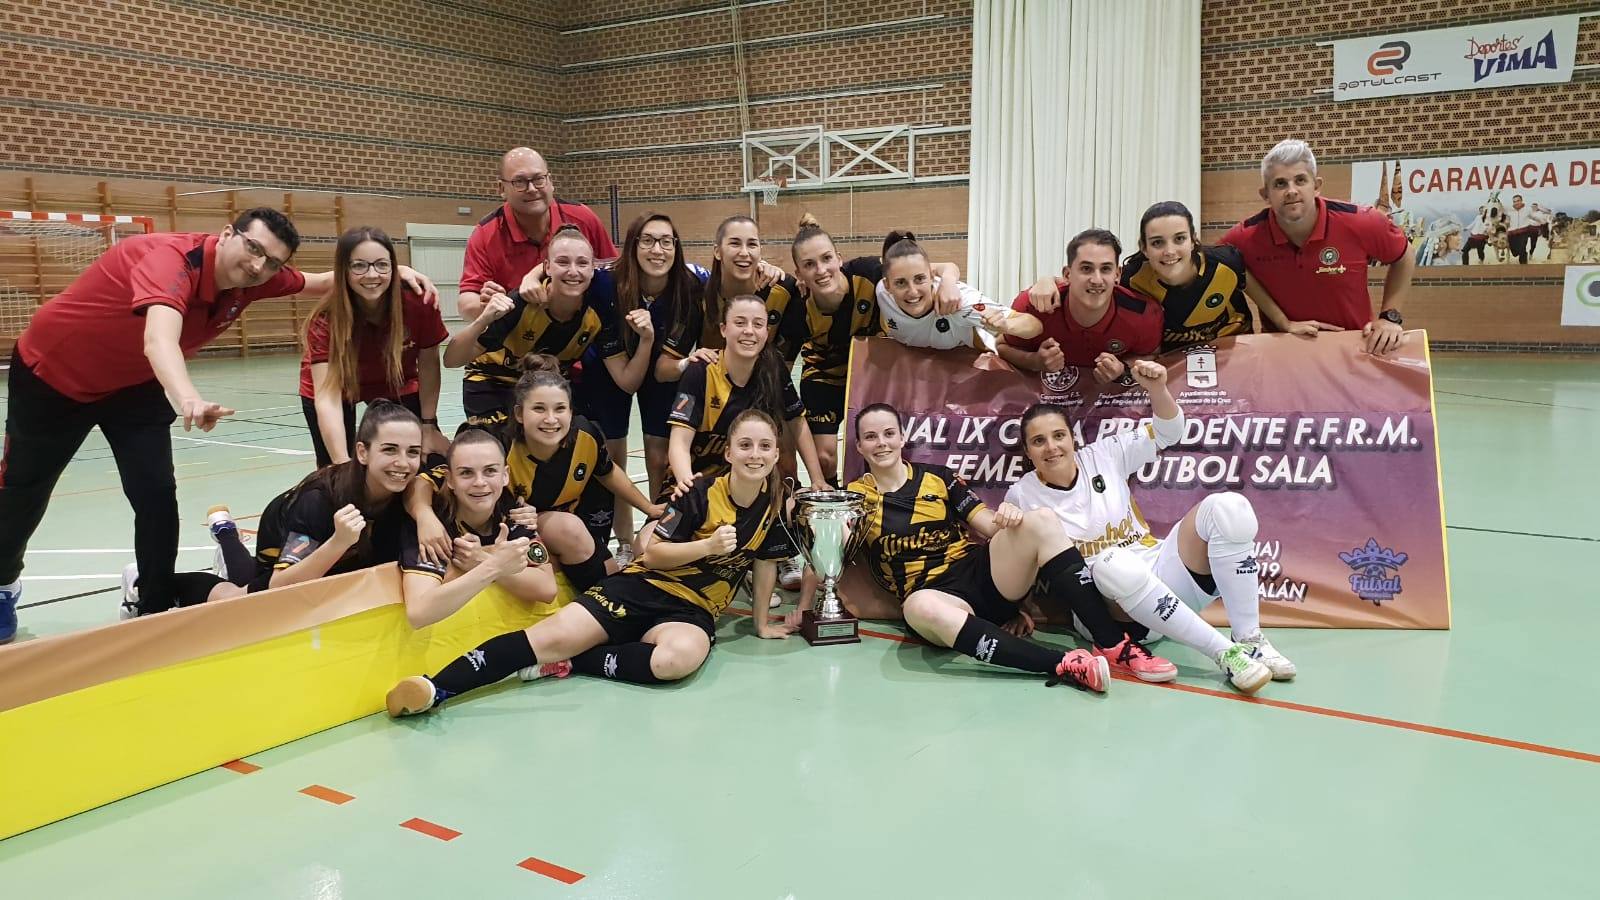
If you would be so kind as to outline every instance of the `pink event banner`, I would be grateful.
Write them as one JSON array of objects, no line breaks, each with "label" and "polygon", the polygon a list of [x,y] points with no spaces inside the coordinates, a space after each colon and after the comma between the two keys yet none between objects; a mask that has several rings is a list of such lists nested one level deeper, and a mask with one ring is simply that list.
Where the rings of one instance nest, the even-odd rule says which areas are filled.
[{"label": "pink event banner", "polygon": [[[1397,628],[1446,629],[1450,616],[1441,492],[1426,336],[1418,330],[1393,358],[1379,359],[1361,351],[1359,333],[1325,333],[1314,339],[1275,334],[1242,336],[1160,357],[1187,420],[1185,440],[1135,476],[1135,499],[1158,538],[1210,492],[1236,489],[1252,501],[1260,522],[1257,549],[1264,625],[1283,627]],[[1133,427],[1150,415],[1148,396],[1138,386],[1098,385],[1087,368],[1043,376],[1014,369],[992,355],[960,350],[933,352],[877,338],[856,340],[850,369],[849,409],[886,401],[901,411],[907,435],[906,459],[949,467],[965,478],[990,505],[999,504],[1008,485],[1027,470],[1017,431],[1022,411],[1042,398],[1069,407],[1080,443]],[[846,438],[846,480],[863,472],[852,421]],[[1223,622],[1219,602],[1206,611],[1208,620]]]}]

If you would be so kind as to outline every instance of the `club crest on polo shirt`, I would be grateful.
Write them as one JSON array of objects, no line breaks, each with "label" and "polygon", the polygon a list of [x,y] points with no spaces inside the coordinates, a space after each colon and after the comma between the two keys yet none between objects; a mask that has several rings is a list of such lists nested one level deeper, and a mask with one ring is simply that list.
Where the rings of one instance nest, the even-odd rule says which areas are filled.
[{"label": "club crest on polo shirt", "polygon": [[1122,340],[1113,338],[1107,342],[1106,348],[1108,352],[1115,354],[1121,353],[1126,349],[1126,345]]},{"label": "club crest on polo shirt", "polygon": [[1332,246],[1326,246],[1320,251],[1319,260],[1322,265],[1316,270],[1316,274],[1343,275],[1347,270],[1346,266],[1339,264],[1340,256],[1338,249]]}]

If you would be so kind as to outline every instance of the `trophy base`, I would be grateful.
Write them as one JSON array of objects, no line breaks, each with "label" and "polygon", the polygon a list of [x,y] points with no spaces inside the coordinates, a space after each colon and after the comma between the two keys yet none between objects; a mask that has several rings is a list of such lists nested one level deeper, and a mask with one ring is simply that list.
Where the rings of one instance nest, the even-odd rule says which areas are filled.
[{"label": "trophy base", "polygon": [[852,643],[860,643],[859,628],[859,620],[848,612],[841,609],[841,616],[833,618],[820,618],[814,610],[807,610],[802,613],[800,633],[811,646]]}]

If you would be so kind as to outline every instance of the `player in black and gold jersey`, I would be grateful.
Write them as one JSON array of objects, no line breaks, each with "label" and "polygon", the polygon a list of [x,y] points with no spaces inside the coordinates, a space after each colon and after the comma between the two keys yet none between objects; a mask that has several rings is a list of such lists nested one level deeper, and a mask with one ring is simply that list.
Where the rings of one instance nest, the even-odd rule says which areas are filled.
[{"label": "player in black and gold jersey", "polygon": [[423,712],[445,699],[518,673],[526,680],[571,672],[646,684],[682,679],[697,670],[707,658],[715,638],[716,619],[744,577],[754,569],[754,611],[757,634],[764,638],[785,638],[798,628],[798,613],[773,621],[765,612],[777,578],[774,562],[795,552],[779,522],[784,500],[774,472],[779,452],[778,425],[759,410],[742,412],[729,432],[728,473],[695,486],[669,508],[656,528],[659,536],[635,563],[584,593],[553,616],[525,630],[494,637],[430,677],[416,676],[402,680],[388,695],[386,707],[393,717]]},{"label": "player in black and gold jersey", "polygon": [[532,605],[552,603],[558,590],[546,551],[534,529],[513,520],[512,512],[520,502],[509,489],[505,450],[495,437],[479,429],[469,429],[456,438],[443,465],[446,470],[445,489],[436,495],[433,510],[453,540],[453,553],[444,563],[423,558],[414,522],[403,523],[400,557],[403,597],[408,619],[415,629],[444,620],[489,586],[498,584],[513,596]]},{"label": "player in black and gold jersey", "polygon": [[[941,466],[906,463],[902,452],[905,440],[898,411],[886,404],[873,403],[856,415],[857,447],[869,470],[847,487],[866,496],[868,512],[863,552],[877,584],[900,599],[906,624],[928,641],[989,663],[1072,680],[1100,692],[1110,683],[1107,661],[1079,649],[1065,653],[1024,639],[1032,625],[1017,604],[1036,586],[1081,615],[1109,618],[1105,603],[1093,589],[1079,585],[1084,560],[1063,533],[1053,515],[1025,514],[1008,503],[991,512],[960,478]],[[966,529],[991,542],[985,546],[967,540]]]},{"label": "player in black and gold jersey", "polygon": [[[833,481],[837,472],[837,434],[844,416],[846,386],[852,338],[884,334],[877,302],[877,285],[883,279],[884,260],[868,256],[843,261],[830,235],[821,228],[813,214],[802,215],[799,229],[791,246],[797,280],[807,296],[790,304],[778,327],[779,347],[798,347],[802,366],[800,392],[821,465]],[[949,262],[931,265],[940,278],[941,301],[958,302],[959,269]]]},{"label": "player in black and gold jersey", "polygon": [[[508,447],[505,458],[512,494],[538,512],[537,530],[569,579],[581,591],[616,569],[607,547],[615,496],[653,517],[661,509],[647,500],[609,456],[600,430],[583,417],[574,415],[571,387],[547,356],[520,379],[514,391],[516,421],[504,439]],[[444,530],[431,508],[432,493],[441,486],[445,473],[437,471],[421,480],[408,496],[408,506],[427,545],[437,547]]]},{"label": "player in black and gold jersey", "polygon": [[[774,334],[788,307],[800,294],[794,279],[761,258],[761,237],[754,219],[742,215],[726,218],[717,229],[711,269],[698,307],[684,309],[663,341],[664,360],[658,365],[657,375],[671,381],[671,368],[683,369],[666,360],[687,360],[696,349],[721,350],[727,345],[719,326],[725,306],[732,298],[749,295],[759,297],[767,307],[770,329]],[[792,362],[799,347],[779,346],[785,359]]]},{"label": "player in black and gold jersey", "polygon": [[551,238],[540,277],[549,281],[546,297],[528,296],[521,290],[507,295],[486,284],[483,296],[487,299],[483,312],[450,340],[443,357],[446,367],[466,366],[463,385],[464,427],[494,428],[508,420],[513,391],[520,374],[517,361],[528,353],[547,353],[559,360],[565,374],[591,344],[609,342],[608,329],[614,327],[614,286],[608,272],[595,273],[593,253],[586,238],[574,227],[563,227]]},{"label": "player in black and gold jersey", "polygon": [[1191,212],[1180,202],[1166,201],[1152,205],[1141,217],[1140,249],[1124,262],[1120,284],[1158,302],[1163,307],[1164,323],[1161,352],[1169,352],[1231,335],[1254,332],[1253,314],[1246,300],[1246,291],[1258,304],[1273,301],[1248,274],[1241,254],[1229,245],[1206,246],[1199,243]]}]

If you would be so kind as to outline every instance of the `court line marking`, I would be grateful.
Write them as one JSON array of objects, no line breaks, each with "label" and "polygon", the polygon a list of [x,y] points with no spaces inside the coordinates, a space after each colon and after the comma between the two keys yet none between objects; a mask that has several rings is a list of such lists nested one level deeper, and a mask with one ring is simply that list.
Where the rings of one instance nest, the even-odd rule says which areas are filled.
[{"label": "court line marking", "polygon": [[[1492,746],[1529,752],[1586,762],[1600,764],[1600,754],[1591,753],[1448,728],[1288,701],[1259,697],[1174,682],[1158,684],[1144,682],[1132,676],[1117,674],[1114,679],[1150,687],[1173,690],[1255,705],[1305,713],[1324,717],[1365,723]],[[918,638],[860,628],[861,635],[904,643],[932,645]],[[729,606],[726,611],[743,616],[751,616],[751,611]]]},{"label": "court line marking", "polygon": [[258,444],[250,444],[194,438],[181,435],[172,435],[172,439],[197,444],[240,448],[256,450],[264,450],[271,454],[302,456],[314,456],[314,451],[263,446]]},{"label": "court line marking", "polygon": [[1446,528],[1454,530],[1462,530],[1481,533],[1510,535],[1515,536],[1588,542],[1600,542],[1600,538],[1571,535],[1562,535],[1487,528],[1455,525],[1446,525]]},{"label": "court line marking", "polygon": [[517,864],[521,868],[553,879],[569,885],[574,884],[586,877],[580,873],[535,857],[530,856]]},{"label": "court line marking", "polygon": [[413,818],[404,822],[400,823],[400,827],[415,831],[421,834],[447,842],[462,835],[459,831],[418,818]]},{"label": "court line marking", "polygon": [[[41,554],[114,554],[133,553],[134,549],[128,548],[68,548],[64,549],[29,549],[26,555]],[[181,546],[176,549],[180,552],[200,551],[214,549],[216,545],[207,545],[205,546]]]},{"label": "court line marking", "polygon": [[313,784],[299,790],[298,793],[328,802],[335,805],[342,805],[357,799],[353,796],[324,786]]},{"label": "court line marking", "polygon": [[16,609],[22,610],[51,604],[120,590],[120,586],[103,588],[39,601],[33,603],[19,604]]},{"label": "court line marking", "polygon": [[220,767],[241,774],[251,774],[260,770],[261,766],[239,759],[223,763]]}]

